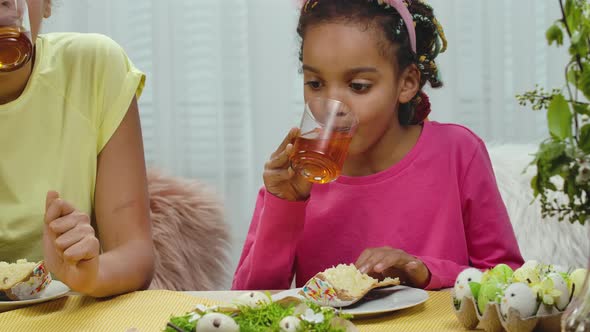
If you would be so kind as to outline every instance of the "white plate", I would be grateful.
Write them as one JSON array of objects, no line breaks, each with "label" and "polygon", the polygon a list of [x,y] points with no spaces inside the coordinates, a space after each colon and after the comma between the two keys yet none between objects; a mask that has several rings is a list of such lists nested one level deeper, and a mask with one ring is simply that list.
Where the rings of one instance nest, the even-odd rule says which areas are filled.
[{"label": "white plate", "polygon": [[40,303],[55,299],[66,295],[70,290],[66,285],[61,282],[56,280],[52,280],[47,286],[47,287],[39,297],[34,299],[18,301],[0,301],[0,312],[11,310],[29,305]]},{"label": "white plate", "polygon": [[[342,308],[342,312],[353,315],[356,319],[363,316],[376,315],[408,308],[418,305],[426,301],[429,297],[427,292],[423,290],[404,286],[395,286],[386,288],[376,289],[370,292],[360,301],[348,307]],[[303,298],[298,292],[301,288],[294,288],[278,293],[272,296],[273,300],[275,301],[288,296],[293,296]]]}]

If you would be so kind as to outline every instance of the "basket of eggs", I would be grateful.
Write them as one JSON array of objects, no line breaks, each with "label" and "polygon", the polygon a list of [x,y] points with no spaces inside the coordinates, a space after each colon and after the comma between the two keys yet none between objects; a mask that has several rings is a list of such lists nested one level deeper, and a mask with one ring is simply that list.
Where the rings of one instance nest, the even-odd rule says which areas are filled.
[{"label": "basket of eggs", "polygon": [[474,268],[469,268],[461,272],[458,276],[452,291],[453,302],[455,313],[459,321],[469,330],[479,326],[488,332],[504,331],[515,332],[527,332],[535,330],[550,331],[559,331],[561,315],[575,295],[580,291],[587,272],[584,268],[568,271],[557,266],[541,264],[535,261],[528,261],[521,267],[513,271],[509,266],[502,264],[484,272]]}]

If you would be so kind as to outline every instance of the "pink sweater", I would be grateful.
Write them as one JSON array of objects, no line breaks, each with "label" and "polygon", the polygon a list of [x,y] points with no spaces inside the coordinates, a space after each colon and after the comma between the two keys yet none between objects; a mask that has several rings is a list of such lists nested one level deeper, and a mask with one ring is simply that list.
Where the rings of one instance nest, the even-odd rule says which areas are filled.
[{"label": "pink sweater", "polygon": [[342,176],[335,182],[324,185],[314,185],[309,199],[304,202],[291,202],[280,199],[262,189],[259,194],[254,214],[233,283],[233,289],[285,289],[290,287],[294,274],[298,288],[317,273],[340,263],[354,263],[364,249],[386,246],[401,249],[423,261],[431,272],[431,279],[427,289],[436,289],[452,286],[459,272],[470,266],[485,269],[503,262],[514,268],[520,266],[523,262],[507,212],[498,190],[489,157],[483,141],[465,127],[426,121],[419,141],[403,160],[383,172],[363,177]]}]

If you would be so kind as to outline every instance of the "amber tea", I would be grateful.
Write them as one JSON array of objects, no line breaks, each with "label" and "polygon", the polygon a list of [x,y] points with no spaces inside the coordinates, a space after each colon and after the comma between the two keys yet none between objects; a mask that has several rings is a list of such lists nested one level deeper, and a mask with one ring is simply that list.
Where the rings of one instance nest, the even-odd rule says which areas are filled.
[{"label": "amber tea", "polygon": [[346,105],[341,102],[329,99],[315,98],[308,102],[302,119],[300,128],[301,134],[295,140],[290,160],[291,168],[312,183],[324,184],[336,180],[340,175],[358,120]]},{"label": "amber tea", "polygon": [[19,69],[31,59],[33,55],[33,45],[31,37],[31,33],[29,16],[27,2],[26,0],[0,0],[0,72],[9,72]]},{"label": "amber tea", "polygon": [[33,46],[30,40],[29,32],[24,31],[20,28],[12,27],[0,27],[0,72],[4,72],[16,70],[23,66],[25,64],[31,59],[33,52]]},{"label": "amber tea", "polygon": [[311,182],[323,184],[331,182],[340,176],[342,167],[346,158],[349,145],[353,136],[345,132],[341,133],[335,132],[325,139],[319,135],[306,135],[296,138],[293,149],[294,153],[291,158],[291,164],[293,168],[299,171],[299,173]]}]

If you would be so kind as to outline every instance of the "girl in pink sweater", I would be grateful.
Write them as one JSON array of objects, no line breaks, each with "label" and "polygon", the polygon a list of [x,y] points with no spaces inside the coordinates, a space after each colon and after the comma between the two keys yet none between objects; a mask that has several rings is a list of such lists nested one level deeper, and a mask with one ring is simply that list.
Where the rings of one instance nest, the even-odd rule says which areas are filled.
[{"label": "girl in pink sweater", "polygon": [[359,118],[359,126],[350,146],[341,177],[329,184],[311,185],[290,168],[289,158],[298,129],[292,129],[264,167],[264,188],[260,191],[251,225],[233,283],[233,289],[288,289],[295,275],[297,286],[301,286],[316,273],[340,263],[354,263],[361,271],[378,278],[398,277],[409,286],[431,289],[450,287],[461,270],[471,266],[484,269],[503,262],[516,268],[523,262],[506,209],[499,193],[486,147],[480,138],[463,126],[424,121],[431,107],[422,89],[427,81],[433,87],[441,87],[435,57],[447,47],[444,34],[429,5],[417,0],[308,0],[303,2],[297,31],[302,40],[301,56],[306,98],[325,97],[344,101]]}]

